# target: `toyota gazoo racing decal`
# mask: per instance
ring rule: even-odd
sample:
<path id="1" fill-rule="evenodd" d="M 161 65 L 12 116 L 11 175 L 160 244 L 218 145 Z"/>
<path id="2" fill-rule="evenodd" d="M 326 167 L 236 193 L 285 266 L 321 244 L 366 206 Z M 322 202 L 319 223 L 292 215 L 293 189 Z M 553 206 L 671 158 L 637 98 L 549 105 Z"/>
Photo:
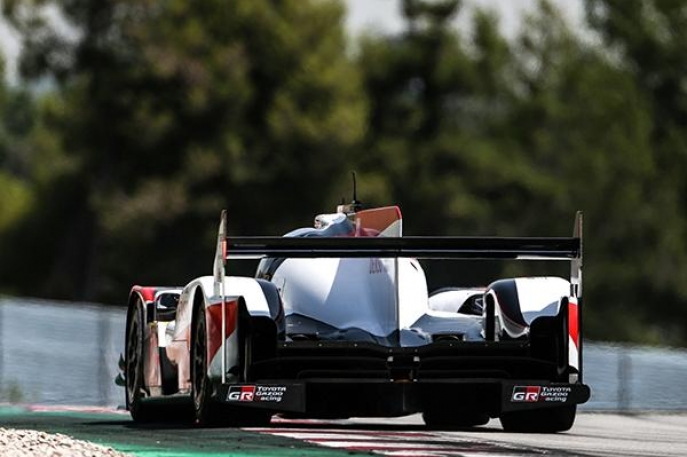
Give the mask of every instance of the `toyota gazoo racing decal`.
<path id="1" fill-rule="evenodd" d="M 566 402 L 572 390 L 571 387 L 565 386 L 557 386 L 553 387 L 549 386 L 515 386 L 512 393 L 511 400 L 513 402 Z"/>
<path id="2" fill-rule="evenodd" d="M 231 386 L 229 389 L 226 400 L 230 402 L 266 402 L 279 403 L 283 400 L 284 395 L 287 391 L 287 387 L 283 386 L 266 386 L 246 385 L 244 386 Z"/>

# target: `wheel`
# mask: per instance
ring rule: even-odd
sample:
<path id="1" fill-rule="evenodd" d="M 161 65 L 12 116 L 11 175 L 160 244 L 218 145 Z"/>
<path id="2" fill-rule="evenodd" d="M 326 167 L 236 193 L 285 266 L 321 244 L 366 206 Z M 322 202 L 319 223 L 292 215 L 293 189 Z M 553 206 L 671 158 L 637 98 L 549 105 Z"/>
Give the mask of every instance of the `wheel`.
<path id="1" fill-rule="evenodd" d="M 196 307 L 194 314 L 192 327 L 191 360 L 192 395 L 195 413 L 196 423 L 202 426 L 256 426 L 269 424 L 272 414 L 268 411 L 245 407 L 237 407 L 221 404 L 212 398 L 213 385 L 208 376 L 207 337 L 207 331 L 206 318 L 203 306 L 201 305 Z M 242 354 L 244 367 L 241 376 L 241 381 L 245 382 L 248 375 L 245 360 L 250 360 L 252 348 L 252 344 L 246 344 L 246 338 L 241 338 Z"/>
<path id="2" fill-rule="evenodd" d="M 201 305 L 195 307 L 192 323 L 191 350 L 191 378 L 192 396 L 195 414 L 196 423 L 200 425 L 210 425 L 216 421 L 216 409 L 213 404 L 211 396 L 211 388 L 210 381 L 207 374 L 208 367 L 207 352 L 207 334 L 206 319 L 204 307 Z"/>
<path id="3" fill-rule="evenodd" d="M 464 428 L 478 426 L 486 424 L 489 420 L 489 416 L 485 413 L 477 411 L 451 411 L 431 409 L 422 413 L 423 420 L 428 427 L 441 429 L 452 428 Z"/>
<path id="4" fill-rule="evenodd" d="M 254 342 L 252 333 L 248 326 L 248 322 L 243 320 L 243 329 L 239 332 L 242 355 L 241 360 L 242 367 L 240 382 L 249 383 L 253 381 L 251 370 L 251 363 L 253 359 L 254 349 Z M 269 424 L 273 414 L 269 410 L 265 410 L 252 408 L 239 408 L 228 406 L 227 408 L 231 411 L 232 415 L 235 419 L 234 422 L 242 426 L 265 426 Z"/>
<path id="5" fill-rule="evenodd" d="M 158 419 L 151 405 L 145 404 L 143 390 L 144 369 L 143 364 L 144 326 L 144 322 L 143 307 L 139 299 L 130 310 L 126 325 L 125 362 L 126 405 L 134 421 L 138 423 L 152 422 Z"/>
<path id="6" fill-rule="evenodd" d="M 520 411 L 503 414 L 499 419 L 504 430 L 508 432 L 551 433 L 561 432 L 568 430 L 573 426 L 576 415 L 576 405 L 567 406 L 528 411 Z"/>

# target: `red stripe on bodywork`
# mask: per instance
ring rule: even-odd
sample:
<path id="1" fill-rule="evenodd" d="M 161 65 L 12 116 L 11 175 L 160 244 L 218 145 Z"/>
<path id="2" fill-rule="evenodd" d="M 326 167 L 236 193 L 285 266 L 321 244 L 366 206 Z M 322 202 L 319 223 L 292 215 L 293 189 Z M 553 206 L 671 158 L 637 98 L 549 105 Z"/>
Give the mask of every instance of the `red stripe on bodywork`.
<path id="1" fill-rule="evenodd" d="M 578 304 L 570 300 L 568 307 L 568 322 L 569 334 L 572 339 L 577 347 L 579 347 L 579 331 L 578 308 Z"/>
<path id="2" fill-rule="evenodd" d="M 153 287 L 135 286 L 132 288 L 132 292 L 136 292 L 140 294 L 142 297 L 144 301 L 149 302 L 154 300 L 155 296 L 155 288 Z"/>
<path id="3" fill-rule="evenodd" d="M 221 303 L 213 304 L 206 308 L 207 333 L 208 337 L 207 345 L 208 351 L 208 361 L 212 360 L 221 347 L 223 341 L 231 335 L 236 329 L 238 313 L 238 300 L 225 301 L 226 332 L 223 339 L 221 334 L 222 324 L 222 308 Z"/>

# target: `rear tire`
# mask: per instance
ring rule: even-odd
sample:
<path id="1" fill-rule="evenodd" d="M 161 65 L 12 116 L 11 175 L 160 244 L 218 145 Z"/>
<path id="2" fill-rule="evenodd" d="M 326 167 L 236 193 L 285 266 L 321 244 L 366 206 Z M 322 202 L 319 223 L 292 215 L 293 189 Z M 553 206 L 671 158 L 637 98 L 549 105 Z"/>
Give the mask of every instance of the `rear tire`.
<path id="1" fill-rule="evenodd" d="M 272 412 L 261 409 L 254 408 L 228 407 L 235 418 L 235 424 L 242 426 L 266 426 L 271 422 Z M 251 373 L 251 365 L 254 353 L 254 346 L 252 334 L 248 328 L 247 321 L 243 320 L 243 330 L 239 333 L 242 356 L 241 360 L 242 366 L 241 382 L 245 383 L 249 383 L 253 381 Z"/>
<path id="2" fill-rule="evenodd" d="M 272 415 L 270 412 L 254 408 L 229 406 L 216 401 L 212 396 L 213 387 L 212 382 L 208 375 L 207 340 L 207 329 L 205 311 L 202 303 L 195 308 L 192 327 L 191 350 L 191 360 L 192 396 L 195 413 L 196 423 L 201 426 L 259 426 L 269 424 Z M 241 341 L 244 361 L 250 358 L 252 345 Z M 242 377 L 244 382 L 248 373 L 244 366 Z"/>
<path id="3" fill-rule="evenodd" d="M 217 422 L 217 409 L 213 403 L 211 396 L 212 390 L 211 382 L 207 374 L 208 367 L 207 354 L 207 329 L 204 305 L 195 305 L 192 323 L 191 348 L 191 392 L 194 408 L 196 425 L 211 425 Z"/>
<path id="4" fill-rule="evenodd" d="M 567 431 L 573 426 L 576 415 L 576 405 L 567 406 L 528 411 L 521 411 L 505 413 L 499 418 L 503 428 L 507 432 L 542 433 L 553 433 Z"/>

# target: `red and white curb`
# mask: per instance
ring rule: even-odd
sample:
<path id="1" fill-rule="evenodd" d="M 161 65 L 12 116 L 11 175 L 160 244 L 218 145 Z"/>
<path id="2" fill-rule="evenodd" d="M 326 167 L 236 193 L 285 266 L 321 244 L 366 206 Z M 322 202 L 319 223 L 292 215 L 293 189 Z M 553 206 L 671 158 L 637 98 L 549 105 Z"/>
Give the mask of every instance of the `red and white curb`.
<path id="1" fill-rule="evenodd" d="M 262 428 L 244 428 L 247 431 L 300 440 L 311 444 L 350 451 L 400 457 L 522 457 L 543 454 L 542 451 L 520 449 L 499 444 L 482 443 L 440 432 L 351 430 L 331 428 L 318 428 L 327 422 L 301 421 L 288 422 L 294 426 L 279 427 L 280 421 L 272 420 L 276 427 Z M 298 427 L 307 423 L 312 424 L 314 428 Z"/>

